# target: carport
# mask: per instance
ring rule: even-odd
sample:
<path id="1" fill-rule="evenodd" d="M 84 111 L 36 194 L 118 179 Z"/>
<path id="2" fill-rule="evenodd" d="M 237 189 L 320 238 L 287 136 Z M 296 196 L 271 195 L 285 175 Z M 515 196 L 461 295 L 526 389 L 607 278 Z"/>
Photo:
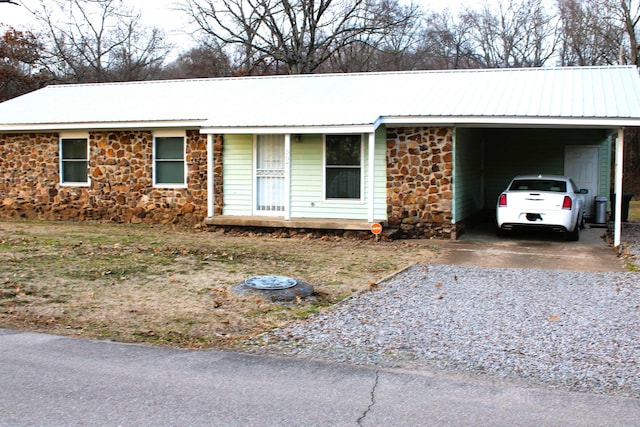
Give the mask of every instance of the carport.
<path id="1" fill-rule="evenodd" d="M 529 91 L 538 83 L 539 97 L 527 93 L 528 104 L 515 108 L 517 115 L 507 116 L 505 110 L 493 112 L 489 110 L 483 116 L 458 118 L 454 126 L 454 184 L 453 223 L 470 222 L 479 215 L 494 211 L 497 198 L 513 176 L 520 174 L 556 174 L 571 176 L 579 187 L 588 189 L 587 214 L 593 220 L 595 196 L 609 197 L 610 193 L 622 194 L 622 178 L 624 127 L 640 125 L 633 107 L 638 101 L 640 94 L 636 81 L 638 70 L 634 67 L 627 67 L 633 71 L 628 81 L 608 82 L 603 70 L 602 78 L 583 82 L 588 89 L 576 90 L 577 82 L 568 82 L 566 86 L 546 87 L 545 82 L 523 82 L 522 87 Z M 621 236 L 621 209 L 622 197 L 615 197 L 614 244 L 619 247 Z M 612 192 L 612 160 L 614 160 L 614 187 Z M 523 94 L 509 94 L 514 97 L 524 99 Z M 497 91 L 498 99 L 508 96 Z M 512 104 L 502 98 L 501 103 Z"/>
<path id="2" fill-rule="evenodd" d="M 572 176 L 580 188 L 589 189 L 587 216 L 591 218 L 593 197 L 609 194 L 610 182 L 609 169 L 611 153 L 611 132 L 603 129 L 560 129 L 526 128 L 521 129 L 495 128 L 476 129 L 470 128 L 459 128 L 456 133 L 457 148 L 464 152 L 476 150 L 476 155 L 468 157 L 469 161 L 461 164 L 479 176 L 467 190 L 482 195 L 477 199 L 481 206 L 487 209 L 493 208 L 500 193 L 514 176 L 520 174 L 551 174 Z"/>

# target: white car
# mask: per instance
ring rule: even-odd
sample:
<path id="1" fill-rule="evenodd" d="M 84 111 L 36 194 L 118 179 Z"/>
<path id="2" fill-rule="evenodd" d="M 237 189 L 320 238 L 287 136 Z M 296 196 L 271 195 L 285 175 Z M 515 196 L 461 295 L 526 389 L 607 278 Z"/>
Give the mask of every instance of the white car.
<path id="1" fill-rule="evenodd" d="M 579 190 L 570 178 L 564 176 L 550 175 L 522 175 L 514 178 L 498 198 L 496 218 L 498 234 L 520 228 L 533 227 L 544 228 L 559 232 L 566 233 L 568 240 L 579 241 L 579 230 L 584 227 L 585 207 L 584 195 L 588 193 L 587 189 Z"/>

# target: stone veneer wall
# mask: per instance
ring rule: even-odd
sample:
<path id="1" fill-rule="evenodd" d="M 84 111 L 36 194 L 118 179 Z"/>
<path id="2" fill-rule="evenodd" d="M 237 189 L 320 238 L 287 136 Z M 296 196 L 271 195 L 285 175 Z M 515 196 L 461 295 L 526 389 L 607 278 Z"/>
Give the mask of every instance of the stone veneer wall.
<path id="1" fill-rule="evenodd" d="M 400 235 L 405 237 L 448 238 L 455 236 L 455 227 L 452 223 L 452 183 L 453 161 L 452 128 L 388 128 L 387 133 L 387 210 L 389 226 L 398 229 Z"/>
<path id="2" fill-rule="evenodd" d="M 192 225 L 201 223 L 207 212 L 207 144 L 206 135 L 202 135 L 197 131 L 188 131 L 186 150 L 188 188 L 174 189 L 154 188 L 152 175 L 153 167 L 153 135 L 151 131 L 110 131 L 89 133 L 90 156 L 89 161 L 90 186 L 84 187 L 60 186 L 59 167 L 59 137 L 56 133 L 6 134 L 0 135 L 0 217 L 57 220 L 94 220 L 124 223 L 152 223 Z"/>

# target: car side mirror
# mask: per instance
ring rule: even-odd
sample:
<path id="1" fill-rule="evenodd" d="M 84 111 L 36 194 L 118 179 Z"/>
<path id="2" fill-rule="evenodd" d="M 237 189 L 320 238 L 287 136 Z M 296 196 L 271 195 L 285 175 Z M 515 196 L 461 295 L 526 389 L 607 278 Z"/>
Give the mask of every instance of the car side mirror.
<path id="1" fill-rule="evenodd" d="M 580 189 L 579 193 L 582 194 L 588 194 L 589 192 L 589 190 L 587 189 Z"/>

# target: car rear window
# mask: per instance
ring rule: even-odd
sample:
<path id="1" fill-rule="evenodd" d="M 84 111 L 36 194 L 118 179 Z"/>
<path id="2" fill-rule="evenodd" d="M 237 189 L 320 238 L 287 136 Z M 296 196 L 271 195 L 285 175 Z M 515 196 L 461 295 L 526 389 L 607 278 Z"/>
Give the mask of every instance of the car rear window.
<path id="1" fill-rule="evenodd" d="M 564 181 L 553 180 L 533 179 L 527 179 L 525 180 L 514 180 L 509 188 L 510 191 L 541 191 L 562 192 L 566 192 L 566 182 Z"/>

